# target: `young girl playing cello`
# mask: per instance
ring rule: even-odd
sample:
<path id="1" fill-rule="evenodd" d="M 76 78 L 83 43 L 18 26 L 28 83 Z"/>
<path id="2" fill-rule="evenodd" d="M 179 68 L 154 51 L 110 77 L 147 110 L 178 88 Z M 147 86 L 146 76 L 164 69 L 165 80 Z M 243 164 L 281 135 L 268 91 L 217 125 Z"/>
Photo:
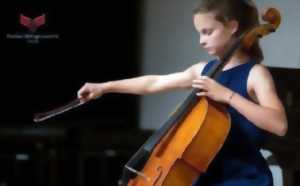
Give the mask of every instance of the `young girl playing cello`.
<path id="1" fill-rule="evenodd" d="M 201 96 L 205 96 L 215 101 L 228 105 L 227 111 L 229 112 L 232 122 L 232 127 L 224 145 L 208 168 L 207 172 L 202 175 L 195 182 L 193 186 L 272 186 L 273 184 L 271 173 L 266 162 L 260 153 L 260 148 L 266 137 L 266 131 L 283 137 L 287 131 L 287 121 L 285 112 L 276 92 L 273 80 L 271 75 L 267 68 L 260 64 L 263 59 L 263 54 L 257 41 L 249 50 L 238 49 L 233 55 L 223 69 L 216 81 L 204 75 L 223 55 L 232 42 L 243 33 L 258 25 L 258 12 L 254 3 L 250 0 L 200 0 L 194 11 L 193 21 L 195 27 L 200 36 L 199 43 L 209 54 L 216 58 L 208 62 L 199 62 L 183 71 L 164 75 L 148 75 L 122 80 L 99 83 L 86 83 L 78 92 L 78 98 L 83 101 L 87 101 L 98 98 L 107 93 L 124 93 L 142 95 L 177 89 L 197 88 L 203 90 L 196 95 Z"/>

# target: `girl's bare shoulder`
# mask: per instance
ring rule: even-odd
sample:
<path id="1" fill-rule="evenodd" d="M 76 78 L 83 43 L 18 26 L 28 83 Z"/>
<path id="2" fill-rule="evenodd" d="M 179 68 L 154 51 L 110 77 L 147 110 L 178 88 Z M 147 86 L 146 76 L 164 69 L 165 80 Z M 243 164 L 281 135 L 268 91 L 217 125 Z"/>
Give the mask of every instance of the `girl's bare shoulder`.
<path id="1" fill-rule="evenodd" d="M 199 76 L 202 72 L 204 68 L 207 63 L 206 61 L 200 61 L 202 62 L 198 62 L 187 69 L 187 70 L 191 75 L 195 77 Z"/>
<path id="2" fill-rule="evenodd" d="M 253 87 L 264 86 L 268 86 L 273 87 L 274 85 L 273 78 L 269 70 L 265 65 L 261 64 L 257 64 L 253 66 L 253 67 L 250 71 L 248 79 L 248 83 L 250 87 L 255 88 Z"/>

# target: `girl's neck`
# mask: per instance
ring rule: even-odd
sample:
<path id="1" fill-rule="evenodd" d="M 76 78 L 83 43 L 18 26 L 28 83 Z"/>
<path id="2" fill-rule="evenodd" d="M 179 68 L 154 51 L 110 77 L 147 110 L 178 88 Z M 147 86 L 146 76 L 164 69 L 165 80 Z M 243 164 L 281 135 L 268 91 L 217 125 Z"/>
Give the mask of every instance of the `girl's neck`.
<path id="1" fill-rule="evenodd" d="M 248 62 L 250 57 L 246 54 L 244 52 L 238 51 L 236 52 L 235 53 L 224 67 L 223 70 L 226 70 L 234 67 L 245 63 Z"/>

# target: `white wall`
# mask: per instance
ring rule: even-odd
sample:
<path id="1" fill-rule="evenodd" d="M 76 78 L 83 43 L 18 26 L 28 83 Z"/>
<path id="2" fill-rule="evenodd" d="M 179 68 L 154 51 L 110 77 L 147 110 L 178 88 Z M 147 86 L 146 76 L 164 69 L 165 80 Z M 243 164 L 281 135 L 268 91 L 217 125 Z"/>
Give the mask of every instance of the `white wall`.
<path id="1" fill-rule="evenodd" d="M 299 10 L 300 6 L 300 0 L 286 0 L 282 1 L 278 0 L 257 0 L 257 3 L 260 10 L 271 5 L 279 9 L 282 15 L 282 23 L 279 27 L 276 33 L 274 33 L 269 36 L 265 38 L 261 41 L 262 45 L 265 55 L 265 63 L 269 66 L 283 67 L 292 68 L 300 68 L 300 49 L 299 45 L 300 39 L 299 35 L 300 33 L 300 26 L 299 22 L 300 12 Z"/>
<path id="2" fill-rule="evenodd" d="M 207 56 L 199 47 L 198 42 L 198 36 L 193 27 L 192 14 L 193 0 L 146 0 L 143 12 L 144 14 L 144 21 L 142 48 L 142 66 L 143 74 L 165 74 L 183 70 Z M 181 93 L 173 92 L 171 93 L 143 96 L 141 104 L 141 113 L 140 124 L 143 129 L 156 129 L 166 121 L 169 114 L 184 97 L 187 94 Z"/>

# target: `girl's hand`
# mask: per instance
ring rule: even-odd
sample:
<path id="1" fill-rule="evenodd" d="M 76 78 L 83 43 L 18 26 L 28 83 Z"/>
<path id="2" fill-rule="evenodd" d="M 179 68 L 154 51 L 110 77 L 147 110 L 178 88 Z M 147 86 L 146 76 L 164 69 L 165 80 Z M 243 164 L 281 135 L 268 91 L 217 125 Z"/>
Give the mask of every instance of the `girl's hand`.
<path id="1" fill-rule="evenodd" d="M 99 98 L 100 97 L 105 93 L 104 84 L 100 83 L 85 83 L 80 89 L 77 93 L 77 97 L 81 100 L 85 102 L 95 99 Z"/>
<path id="2" fill-rule="evenodd" d="M 221 102 L 229 104 L 230 100 L 232 97 L 234 93 L 233 91 L 225 87 L 214 80 L 206 76 L 201 76 L 194 80 L 193 81 L 192 87 L 195 88 L 197 88 L 202 90 L 201 92 L 197 93 L 197 96 L 206 96 L 210 98 L 215 101 Z"/>

